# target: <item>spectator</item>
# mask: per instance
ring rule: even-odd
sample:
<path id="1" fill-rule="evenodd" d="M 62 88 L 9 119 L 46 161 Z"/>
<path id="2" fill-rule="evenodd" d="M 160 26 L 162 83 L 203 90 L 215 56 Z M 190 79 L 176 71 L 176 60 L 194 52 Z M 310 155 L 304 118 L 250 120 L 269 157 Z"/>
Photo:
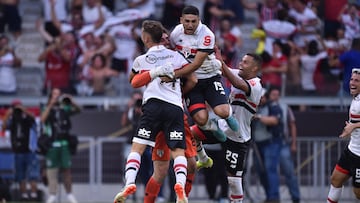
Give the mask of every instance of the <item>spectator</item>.
<path id="1" fill-rule="evenodd" d="M 140 11 L 144 17 L 145 18 L 154 19 L 155 17 L 155 6 L 156 1 L 154 0 L 140 0 L 142 1 L 136 0 L 127 0 L 127 5 L 129 9 L 135 9 Z"/>
<path id="2" fill-rule="evenodd" d="M 277 18 L 275 19 L 264 21 L 262 24 L 262 28 L 265 32 L 266 33 L 265 42 L 265 51 L 266 51 L 270 54 L 272 54 L 272 49 L 273 49 L 272 45 L 275 40 L 280 40 L 283 44 L 287 41 L 292 37 L 296 30 L 296 26 L 290 21 L 294 20 L 288 16 L 288 11 L 284 9 L 278 9 L 277 14 Z"/>
<path id="3" fill-rule="evenodd" d="M 264 62 L 261 71 L 262 76 L 261 77 L 261 81 L 263 85 L 263 86 L 268 88 L 271 86 L 275 86 L 279 88 L 282 88 L 286 81 L 283 80 L 283 75 L 285 75 L 287 71 L 288 65 L 287 66 L 288 61 L 286 52 L 284 44 L 282 44 L 280 40 L 275 40 L 273 43 L 273 48 L 272 55 L 268 54 L 265 50 L 262 55 Z"/>
<path id="4" fill-rule="evenodd" d="M 330 58 L 329 61 L 330 66 L 335 66 L 339 67 L 342 66 L 343 68 L 342 78 L 343 86 L 343 90 L 346 94 L 350 94 L 349 87 L 349 83 L 351 75 L 352 69 L 359 66 L 360 62 L 360 38 L 354 38 L 352 41 L 351 49 L 345 52 L 338 57 Z"/>
<path id="5" fill-rule="evenodd" d="M 223 9 L 227 10 L 231 10 L 233 13 L 234 14 L 231 18 L 232 23 L 237 26 L 244 22 L 244 18 L 245 20 L 244 8 L 243 4 L 241 0 L 236 1 L 230 0 L 224 0 L 223 3 Z"/>
<path id="6" fill-rule="evenodd" d="M 100 0 L 86 0 L 82 8 L 82 15 L 84 19 L 84 22 L 86 25 L 91 24 L 98 25 L 95 27 L 99 27 L 99 25 L 101 25 L 110 17 L 114 15 L 103 5 L 102 5 Z"/>
<path id="7" fill-rule="evenodd" d="M 313 40 L 309 42 L 307 46 L 306 53 L 301 54 L 300 58 L 301 68 L 301 80 L 302 88 L 304 95 L 311 95 L 313 96 L 317 94 L 317 92 L 314 79 L 314 75 L 318 62 L 322 59 L 327 57 L 327 53 L 326 50 L 321 51 L 318 47 L 318 42 L 314 40 Z"/>
<path id="8" fill-rule="evenodd" d="M 267 101 L 262 101 L 262 107 L 264 108 L 259 109 L 259 114 L 255 114 L 252 126 L 254 130 L 254 140 L 255 140 L 260 153 L 260 157 L 264 160 L 263 161 L 264 170 L 260 173 L 260 177 L 265 177 L 264 179 L 260 179 L 264 187 L 266 195 L 266 202 L 272 202 L 276 203 L 280 202 L 280 195 L 279 190 L 280 184 L 280 180 L 278 172 L 278 168 L 280 161 L 280 156 L 282 141 L 283 130 L 282 115 L 283 115 L 280 106 L 276 103 L 271 102 Z"/>
<path id="9" fill-rule="evenodd" d="M 80 112 L 80 108 L 74 101 L 70 95 L 61 93 L 60 89 L 54 88 L 49 95 L 48 101 L 41 115 L 41 121 L 43 125 L 43 133 L 52 139 L 52 144 L 45 156 L 46 158 L 46 170 L 50 195 L 45 203 L 53 203 L 56 201 L 56 197 L 58 184 L 58 175 L 60 169 L 63 174 L 63 178 L 65 190 L 70 203 L 78 203 L 75 197 L 72 193 L 71 166 L 71 156 L 69 140 L 71 125 L 70 117 L 76 113 Z"/>
<path id="10" fill-rule="evenodd" d="M 44 29 L 48 34 L 49 32 L 50 36 L 54 38 L 59 36 L 60 32 L 59 27 L 57 27 L 53 21 L 54 16 L 58 21 L 63 22 L 67 20 L 68 15 L 66 5 L 67 1 L 65 0 L 58 0 L 54 1 L 50 0 L 42 0 L 43 8 L 43 13 Z M 53 13 L 52 9 L 56 11 L 57 12 Z"/>
<path id="11" fill-rule="evenodd" d="M 280 107 L 283 114 L 282 119 L 283 127 L 284 131 L 282 139 L 283 139 L 280 152 L 280 169 L 281 173 L 285 176 L 285 182 L 287 186 L 293 203 L 300 203 L 300 191 L 299 186 L 298 179 L 295 173 L 294 165 L 294 161 L 292 155 L 296 153 L 297 149 L 297 144 L 296 146 L 297 138 L 297 134 L 296 121 L 292 109 L 286 104 L 281 101 L 280 94 L 280 90 L 275 88 L 269 90 L 269 101 L 277 103 Z"/>
<path id="12" fill-rule="evenodd" d="M 322 33 L 328 33 L 333 35 L 333 37 L 336 37 L 336 33 L 337 29 L 341 27 L 342 25 L 338 18 L 342 8 L 348 3 L 348 0 L 335 0 L 337 1 L 331 0 L 324 0 L 324 14 L 325 12 L 324 21 L 324 32 Z"/>
<path id="13" fill-rule="evenodd" d="M 165 2 L 161 21 L 163 25 L 167 30 L 171 30 L 177 25 L 179 20 L 181 16 L 181 12 L 184 7 L 184 1 L 182 0 L 165 0 Z"/>
<path id="14" fill-rule="evenodd" d="M 349 39 L 345 37 L 345 32 L 344 28 L 339 28 L 336 32 L 337 42 L 338 46 L 336 54 L 340 55 L 346 51 L 348 51 L 351 47 L 351 45 L 352 39 Z"/>
<path id="15" fill-rule="evenodd" d="M 353 38 L 357 38 L 360 37 L 360 33 L 359 16 L 359 11 L 356 6 L 357 5 L 351 4 L 345 4 L 340 13 L 338 19 L 344 26 L 345 28 L 345 38 L 352 40 Z"/>
<path id="16" fill-rule="evenodd" d="M 20 0 L 1 0 L 0 3 L 2 15 L 0 17 L 0 33 L 5 33 L 6 29 L 6 25 L 7 27 L 9 32 L 11 32 L 14 39 L 16 41 L 21 34 L 21 25 L 22 21 L 21 17 L 19 13 L 19 6 Z"/>
<path id="17" fill-rule="evenodd" d="M 109 27 L 108 35 L 114 38 L 116 49 L 113 54 L 113 57 L 111 63 L 111 68 L 123 74 L 128 75 L 130 70 L 129 67 L 132 67 L 132 64 L 135 57 L 139 52 L 138 47 L 138 41 L 140 38 L 140 30 L 137 26 L 139 22 L 139 20 L 143 17 L 142 13 L 138 10 L 134 9 L 128 9 L 118 13 L 117 16 L 120 20 L 119 22 Z"/>
<path id="18" fill-rule="evenodd" d="M 21 65 L 21 59 L 17 58 L 14 52 L 9 46 L 9 40 L 7 36 L 1 34 L 0 39 L 0 95 L 12 95 L 16 94 L 17 84 L 15 74 L 15 68 L 20 67 Z"/>
<path id="19" fill-rule="evenodd" d="M 220 25 L 219 24 L 222 18 L 230 18 L 235 17 L 235 16 L 234 12 L 229 9 L 224 9 L 220 0 L 206 0 L 204 5 L 203 8 L 203 20 L 202 22 L 215 32 L 220 29 Z"/>
<path id="20" fill-rule="evenodd" d="M 104 95 L 106 94 L 106 90 L 107 82 L 110 77 L 118 76 L 119 74 L 118 72 L 110 68 L 106 63 L 106 59 L 104 55 L 100 54 L 95 54 L 91 59 L 90 65 L 85 67 L 84 68 L 82 72 L 82 79 L 86 84 L 89 88 L 89 92 L 82 92 L 78 87 L 77 89 L 79 94 L 82 95 L 86 94 L 95 95 Z M 79 83 L 83 85 L 85 84 L 83 83 Z"/>
<path id="21" fill-rule="evenodd" d="M 41 62 L 45 61 L 45 73 L 44 90 L 43 88 L 44 93 L 47 93 L 49 89 L 55 88 L 59 88 L 63 92 L 70 93 L 74 91 L 72 82 L 75 65 L 74 65 L 77 58 L 80 52 L 80 50 L 77 44 L 76 39 L 74 33 L 68 32 L 61 35 L 61 37 L 56 39 L 54 43 L 49 46 L 42 52 L 38 58 L 38 61 Z"/>
<path id="22" fill-rule="evenodd" d="M 242 46 L 243 42 L 242 35 L 243 35 L 239 27 L 238 26 L 234 26 L 229 19 L 225 18 L 220 20 L 220 25 L 219 30 L 214 33 L 216 37 L 217 42 L 222 49 L 227 46 L 228 48 L 230 45 L 225 42 L 226 40 L 229 44 L 230 42 L 232 47 L 237 51 L 239 51 Z M 225 62 L 229 65 L 236 65 L 238 61 L 236 60 L 240 58 L 237 56 L 231 57 L 227 56 Z M 234 63 L 227 63 L 232 60 L 228 58 L 234 58 Z"/>
<path id="23" fill-rule="evenodd" d="M 288 70 L 286 76 L 286 94 L 289 95 L 298 95 L 302 93 L 301 80 L 300 65 L 299 60 L 300 62 L 300 51 L 293 41 L 290 40 L 286 42 L 290 50 L 290 52 L 288 60 Z"/>
<path id="24" fill-rule="evenodd" d="M 15 154 L 15 180 L 19 183 L 20 187 L 20 200 L 25 201 L 39 201 L 37 183 L 40 177 L 40 166 L 39 161 L 36 154 L 37 144 L 37 129 L 34 115 L 30 112 L 23 106 L 19 100 L 14 100 L 11 107 L 7 111 L 3 120 L 2 130 L 8 129 L 10 131 L 11 143 L 12 149 Z M 27 184 L 31 185 L 30 186 L 30 197 L 27 190 Z"/>
<path id="25" fill-rule="evenodd" d="M 319 20 L 316 14 L 311 9 L 307 7 L 306 2 L 306 0 L 292 0 L 290 6 L 291 8 L 288 15 L 294 18 L 296 22 L 297 32 L 295 33 L 294 40 L 295 44 L 300 48 L 305 48 L 306 44 L 306 42 L 308 42 L 312 40 L 317 40 L 317 34 L 318 30 Z"/>
<path id="26" fill-rule="evenodd" d="M 260 30 L 262 28 L 262 24 L 267 21 L 277 19 L 277 13 L 279 9 L 282 9 L 282 6 L 279 0 L 266 0 L 262 2 L 255 3 L 250 1 L 242 0 L 242 3 L 243 5 L 246 9 L 255 10 L 255 8 L 258 13 L 259 21 L 257 26 Z"/>

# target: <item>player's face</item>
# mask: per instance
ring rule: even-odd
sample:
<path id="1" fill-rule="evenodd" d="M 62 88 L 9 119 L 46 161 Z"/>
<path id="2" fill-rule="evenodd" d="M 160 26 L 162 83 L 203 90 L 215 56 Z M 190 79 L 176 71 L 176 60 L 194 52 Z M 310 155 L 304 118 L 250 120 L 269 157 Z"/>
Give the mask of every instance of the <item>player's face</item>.
<path id="1" fill-rule="evenodd" d="M 269 97 L 270 101 L 278 101 L 280 98 L 280 91 L 276 89 L 274 89 L 269 93 Z"/>
<path id="2" fill-rule="evenodd" d="M 185 34 L 192 35 L 196 30 L 199 24 L 199 16 L 191 14 L 184 14 L 180 19 L 180 21 L 183 25 Z"/>
<path id="3" fill-rule="evenodd" d="M 246 55 L 242 58 L 242 59 L 239 64 L 239 71 L 240 69 L 239 76 L 240 76 L 244 79 L 248 79 L 250 76 L 251 71 L 252 73 L 253 68 L 256 68 L 256 65 L 254 61 L 252 56 Z"/>
<path id="4" fill-rule="evenodd" d="M 170 47 L 170 43 L 168 34 L 167 33 L 163 33 L 162 36 L 161 40 L 161 44 L 165 46 L 166 47 Z"/>
<path id="5" fill-rule="evenodd" d="M 351 95 L 355 96 L 360 93 L 360 70 L 355 70 L 355 71 L 353 70 L 349 84 L 350 88 L 350 93 Z"/>

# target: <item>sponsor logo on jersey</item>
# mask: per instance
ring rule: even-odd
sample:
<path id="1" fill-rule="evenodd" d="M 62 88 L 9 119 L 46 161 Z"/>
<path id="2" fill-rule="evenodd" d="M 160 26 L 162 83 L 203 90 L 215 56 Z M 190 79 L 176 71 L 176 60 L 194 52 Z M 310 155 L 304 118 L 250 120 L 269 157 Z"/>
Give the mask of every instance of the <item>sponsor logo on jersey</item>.
<path id="1" fill-rule="evenodd" d="M 146 138 L 146 139 L 150 138 L 151 131 L 149 131 L 144 128 L 140 129 L 139 128 L 138 135 L 139 137 Z"/>
<path id="2" fill-rule="evenodd" d="M 157 56 L 153 54 L 148 54 L 148 56 L 147 54 L 145 58 L 146 62 L 148 62 L 150 64 L 155 64 L 157 61 L 162 60 L 166 60 L 172 58 L 174 58 L 174 56 L 172 55 L 161 56 Z"/>
<path id="3" fill-rule="evenodd" d="M 172 131 L 174 132 L 170 132 L 170 140 L 183 140 L 183 133 L 182 132 Z"/>

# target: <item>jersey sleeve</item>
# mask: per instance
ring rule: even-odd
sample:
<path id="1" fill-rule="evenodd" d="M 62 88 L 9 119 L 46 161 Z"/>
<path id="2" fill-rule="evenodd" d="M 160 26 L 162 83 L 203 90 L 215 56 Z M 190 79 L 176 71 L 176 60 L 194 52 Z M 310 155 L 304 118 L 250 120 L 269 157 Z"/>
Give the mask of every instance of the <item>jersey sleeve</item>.
<path id="1" fill-rule="evenodd" d="M 215 36 L 211 30 L 206 27 L 203 28 L 205 29 L 204 31 L 200 36 L 199 34 L 198 49 L 200 51 L 213 50 L 215 45 Z"/>

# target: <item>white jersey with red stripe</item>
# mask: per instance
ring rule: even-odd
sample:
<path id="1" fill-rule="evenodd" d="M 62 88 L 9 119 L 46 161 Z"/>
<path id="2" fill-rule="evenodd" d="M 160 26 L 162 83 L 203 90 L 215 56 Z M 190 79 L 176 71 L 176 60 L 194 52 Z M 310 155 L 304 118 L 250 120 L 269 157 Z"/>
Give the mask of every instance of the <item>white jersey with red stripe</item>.
<path id="1" fill-rule="evenodd" d="M 154 46 L 149 49 L 146 54 L 137 57 L 134 62 L 132 70 L 133 72 L 138 73 L 145 72 L 170 62 L 174 68 L 181 68 L 189 63 L 181 54 L 175 51 L 166 48 L 162 45 L 158 46 Z M 176 81 L 167 83 L 161 81 L 160 77 L 156 77 L 147 85 L 144 91 L 143 96 L 143 103 L 144 105 L 148 99 L 154 98 L 176 105 L 183 108 L 181 88 L 180 85 L 180 79 L 176 79 Z"/>
<path id="2" fill-rule="evenodd" d="M 351 123 L 355 123 L 360 122 L 360 94 L 359 94 L 355 97 L 354 97 L 351 103 L 349 111 L 349 122 Z M 352 131 L 351 135 L 350 140 L 348 147 L 350 151 L 358 156 L 360 156 L 360 128 L 356 128 Z"/>
<path id="3" fill-rule="evenodd" d="M 239 131 L 235 132 L 231 130 L 223 119 L 219 120 L 219 126 L 226 134 L 228 139 L 232 140 L 236 142 L 248 142 L 251 138 L 251 129 L 250 125 L 253 117 L 257 110 L 258 105 L 259 105 L 262 92 L 262 86 L 260 82 L 260 78 L 256 77 L 245 81 L 249 84 L 250 90 L 250 94 L 246 95 L 244 91 L 231 86 L 230 101 L 233 110 L 233 114 L 239 123 Z M 232 71 L 233 74 L 238 75 L 239 71 L 234 69 Z"/>
<path id="4" fill-rule="evenodd" d="M 215 36 L 213 32 L 205 25 L 200 22 L 194 34 L 190 35 L 184 33 L 184 28 L 182 24 L 177 25 L 171 33 L 170 38 L 171 45 L 178 51 L 183 54 L 184 57 L 190 61 L 193 61 L 197 52 L 197 51 L 201 50 L 209 53 L 208 57 L 206 58 L 201 67 L 198 68 L 195 72 L 198 79 L 203 79 L 212 77 L 221 73 L 219 70 L 214 70 L 210 72 L 202 68 L 203 67 L 208 65 L 214 63 L 215 57 L 214 51 L 215 41 Z"/>

